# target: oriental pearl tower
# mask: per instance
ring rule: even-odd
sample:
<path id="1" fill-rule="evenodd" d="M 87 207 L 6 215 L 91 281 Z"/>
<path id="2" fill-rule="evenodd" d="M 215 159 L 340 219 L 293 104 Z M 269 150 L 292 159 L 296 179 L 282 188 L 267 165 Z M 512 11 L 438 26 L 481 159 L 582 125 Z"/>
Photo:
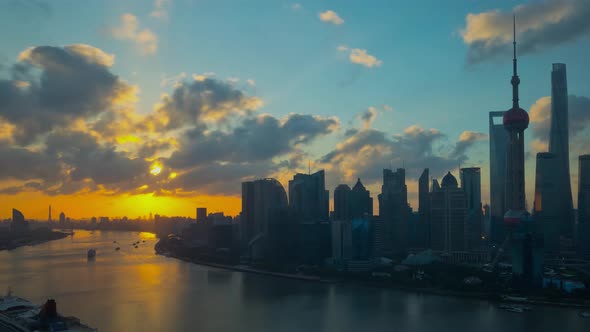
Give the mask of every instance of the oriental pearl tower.
<path id="1" fill-rule="evenodd" d="M 513 59 L 513 75 L 511 80 L 513 95 L 513 103 L 512 108 L 505 112 L 503 119 L 503 126 L 507 131 L 509 136 L 508 140 L 507 155 L 506 192 L 506 207 L 508 210 L 504 217 L 504 222 L 508 229 L 513 230 L 527 214 L 525 204 L 524 149 L 524 130 L 528 127 L 529 121 L 529 117 L 526 111 L 519 106 L 519 86 L 520 80 L 517 73 L 516 44 L 516 39 L 515 18 L 513 24 L 513 50 L 514 54 Z"/>

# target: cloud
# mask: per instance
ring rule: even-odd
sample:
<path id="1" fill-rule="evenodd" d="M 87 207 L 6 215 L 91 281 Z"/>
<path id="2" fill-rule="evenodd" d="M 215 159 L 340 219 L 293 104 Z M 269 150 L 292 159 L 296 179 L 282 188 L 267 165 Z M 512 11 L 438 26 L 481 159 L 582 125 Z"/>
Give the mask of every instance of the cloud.
<path id="1" fill-rule="evenodd" d="M 569 133 L 570 137 L 575 137 L 590 127 L 590 98 L 582 96 L 568 95 L 568 113 Z M 548 141 L 550 132 L 551 120 L 551 96 L 546 96 L 539 99 L 531 106 L 530 113 L 530 122 L 534 137 L 542 141 Z"/>
<path id="2" fill-rule="evenodd" d="M 345 52 L 349 54 L 349 62 L 357 64 L 370 68 L 377 67 L 381 65 L 382 61 L 376 58 L 375 56 L 368 54 L 367 50 L 363 49 L 355 48 L 350 49 L 350 48 L 344 45 L 341 45 L 336 48 L 340 52 Z"/>
<path id="3" fill-rule="evenodd" d="M 48 132 L 57 127 L 67 127 L 79 120 L 95 116 L 104 111 L 116 109 L 132 103 L 136 100 L 137 88 L 126 83 L 109 71 L 114 62 L 114 56 L 90 45 L 76 44 L 63 47 L 44 46 L 32 47 L 22 52 L 18 57 L 19 62 L 12 66 L 11 79 L 0 79 L 0 122 L 5 121 L 15 126 L 12 134 L 14 140 L 20 144 L 29 144 L 40 135 Z"/>
<path id="4" fill-rule="evenodd" d="M 502 56 L 508 56 L 511 52 L 512 44 L 512 13 L 516 14 L 517 22 L 518 44 L 519 54 L 533 53 L 575 40 L 590 33 L 590 3 L 586 0 L 543 0 L 517 6 L 511 12 L 503 12 L 499 10 L 493 10 L 475 14 L 471 13 L 466 16 L 466 27 L 460 31 L 464 42 L 468 46 L 467 63 L 477 63 Z"/>
<path id="5" fill-rule="evenodd" d="M 302 5 L 299 3 L 294 3 L 291 5 L 291 9 L 296 10 L 296 11 L 302 9 Z"/>
<path id="6" fill-rule="evenodd" d="M 455 158 L 461 158 L 461 156 L 464 156 L 468 148 L 472 146 L 475 142 L 487 140 L 488 136 L 484 133 L 469 131 L 464 131 L 460 134 L 459 138 L 451 155 Z"/>
<path id="7" fill-rule="evenodd" d="M 170 0 L 154 0 L 154 8 L 152 12 L 150 13 L 150 17 L 152 17 L 158 19 L 166 20 L 169 16 L 168 12 L 168 8 L 172 1 Z"/>
<path id="8" fill-rule="evenodd" d="M 167 162 L 171 167 L 184 169 L 196 166 L 203 163 L 213 162 L 226 163 L 245 163 L 263 161 L 269 161 L 273 158 L 293 151 L 297 145 L 309 143 L 319 136 L 326 135 L 334 131 L 339 125 L 338 120 L 333 118 L 324 118 L 310 115 L 292 114 L 281 121 L 270 115 L 265 114 L 245 119 L 241 124 L 229 132 L 218 130 L 207 132 L 200 130 L 187 131 L 180 140 L 180 147 L 178 151 L 174 152 Z"/>
<path id="9" fill-rule="evenodd" d="M 158 48 L 158 38 L 149 28 L 140 29 L 139 25 L 139 21 L 136 16 L 127 13 L 120 17 L 120 25 L 110 30 L 111 36 L 116 39 L 133 41 L 136 45 L 141 54 L 148 55 L 152 55 L 156 53 Z"/>
<path id="10" fill-rule="evenodd" d="M 363 112 L 358 116 L 359 118 L 363 123 L 363 129 L 368 129 L 370 128 L 372 123 L 375 119 L 377 115 L 377 113 L 376 109 L 372 106 L 367 109 L 367 110 Z"/>
<path id="11" fill-rule="evenodd" d="M 448 171 L 455 168 L 468 158 L 464 153 L 470 145 L 467 145 L 463 150 L 448 146 L 449 153 L 435 153 L 435 145 L 439 151 L 445 135 L 435 129 L 427 129 L 414 125 L 405 129 L 403 133 L 389 136 L 384 132 L 374 129 L 366 129 L 349 131 L 342 142 L 338 143 L 334 149 L 319 159 L 320 165 L 327 169 L 333 183 L 340 183 L 353 180 L 358 177 L 362 178 L 364 183 L 371 184 L 379 183 L 383 167 L 384 168 L 405 166 L 409 179 L 417 179 L 424 167 L 430 167 L 433 176 L 441 176 Z"/>
<path id="12" fill-rule="evenodd" d="M 344 23 L 344 20 L 335 12 L 331 10 L 328 10 L 324 12 L 320 12 L 318 15 L 321 21 L 328 23 L 330 23 L 336 25 L 340 25 Z"/>
<path id="13" fill-rule="evenodd" d="M 263 103 L 261 99 L 245 95 L 242 91 L 235 88 L 229 83 L 206 77 L 201 79 L 186 82 L 179 82 L 171 95 L 164 95 L 156 108 L 156 114 L 149 119 L 153 127 L 173 129 L 192 124 L 201 124 L 205 122 L 222 122 L 235 115 L 244 115 L 252 112 L 262 107 Z"/>

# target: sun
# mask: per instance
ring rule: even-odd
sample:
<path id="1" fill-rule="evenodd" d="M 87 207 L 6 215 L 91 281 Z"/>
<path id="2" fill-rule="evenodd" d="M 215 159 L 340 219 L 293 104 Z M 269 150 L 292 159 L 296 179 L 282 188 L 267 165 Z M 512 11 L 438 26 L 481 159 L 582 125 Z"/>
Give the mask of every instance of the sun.
<path id="1" fill-rule="evenodd" d="M 150 170 L 150 173 L 155 176 L 161 173 L 162 169 L 161 165 L 157 164 L 153 164 Z"/>

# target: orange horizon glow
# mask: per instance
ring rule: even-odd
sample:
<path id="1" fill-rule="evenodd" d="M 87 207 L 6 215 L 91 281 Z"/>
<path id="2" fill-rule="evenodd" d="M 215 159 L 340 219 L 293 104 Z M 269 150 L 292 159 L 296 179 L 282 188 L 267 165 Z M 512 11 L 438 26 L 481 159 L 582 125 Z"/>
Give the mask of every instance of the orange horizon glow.
<path id="1" fill-rule="evenodd" d="M 158 214 L 168 216 L 184 216 L 196 218 L 196 207 L 206 207 L 209 213 L 216 212 L 223 212 L 228 216 L 237 216 L 241 210 L 241 196 L 220 196 L 198 195 L 191 197 L 165 196 L 156 196 L 152 194 L 108 196 L 96 193 L 69 195 L 50 196 L 39 193 L 28 192 L 15 195 L 0 195 L 0 220 L 12 218 L 12 207 L 20 210 L 27 219 L 46 221 L 48 217 L 48 206 L 52 206 L 52 219 L 57 220 L 62 211 L 69 217 L 73 219 L 88 219 L 94 216 L 121 217 L 126 216 L 131 219 Z"/>

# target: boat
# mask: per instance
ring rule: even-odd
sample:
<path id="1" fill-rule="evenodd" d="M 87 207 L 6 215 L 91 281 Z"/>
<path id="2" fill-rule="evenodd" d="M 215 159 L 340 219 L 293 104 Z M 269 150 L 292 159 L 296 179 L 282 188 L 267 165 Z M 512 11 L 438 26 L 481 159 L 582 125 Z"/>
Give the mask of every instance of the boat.
<path id="1" fill-rule="evenodd" d="M 120 247 L 116 247 L 115 250 L 115 251 L 119 251 L 120 249 Z"/>
<path id="2" fill-rule="evenodd" d="M 581 317 L 586 318 L 590 318 L 590 312 L 580 312 L 579 315 Z"/>
<path id="3" fill-rule="evenodd" d="M 96 254 L 96 250 L 94 249 L 89 249 L 87 253 L 87 257 L 90 259 L 95 258 Z"/>
<path id="4" fill-rule="evenodd" d="M 67 317 L 60 315 L 57 311 L 56 301 L 52 299 L 47 300 L 45 304 L 41 306 L 34 304 L 27 300 L 19 297 L 13 296 L 9 290 L 7 296 L 0 296 L 0 331 L 48 331 L 81 332 L 96 332 L 97 330 L 81 323 L 79 319 L 75 317 Z"/>
<path id="5" fill-rule="evenodd" d="M 506 311 L 516 313 L 523 313 L 524 311 L 523 309 L 516 307 L 513 307 L 506 309 Z"/>

